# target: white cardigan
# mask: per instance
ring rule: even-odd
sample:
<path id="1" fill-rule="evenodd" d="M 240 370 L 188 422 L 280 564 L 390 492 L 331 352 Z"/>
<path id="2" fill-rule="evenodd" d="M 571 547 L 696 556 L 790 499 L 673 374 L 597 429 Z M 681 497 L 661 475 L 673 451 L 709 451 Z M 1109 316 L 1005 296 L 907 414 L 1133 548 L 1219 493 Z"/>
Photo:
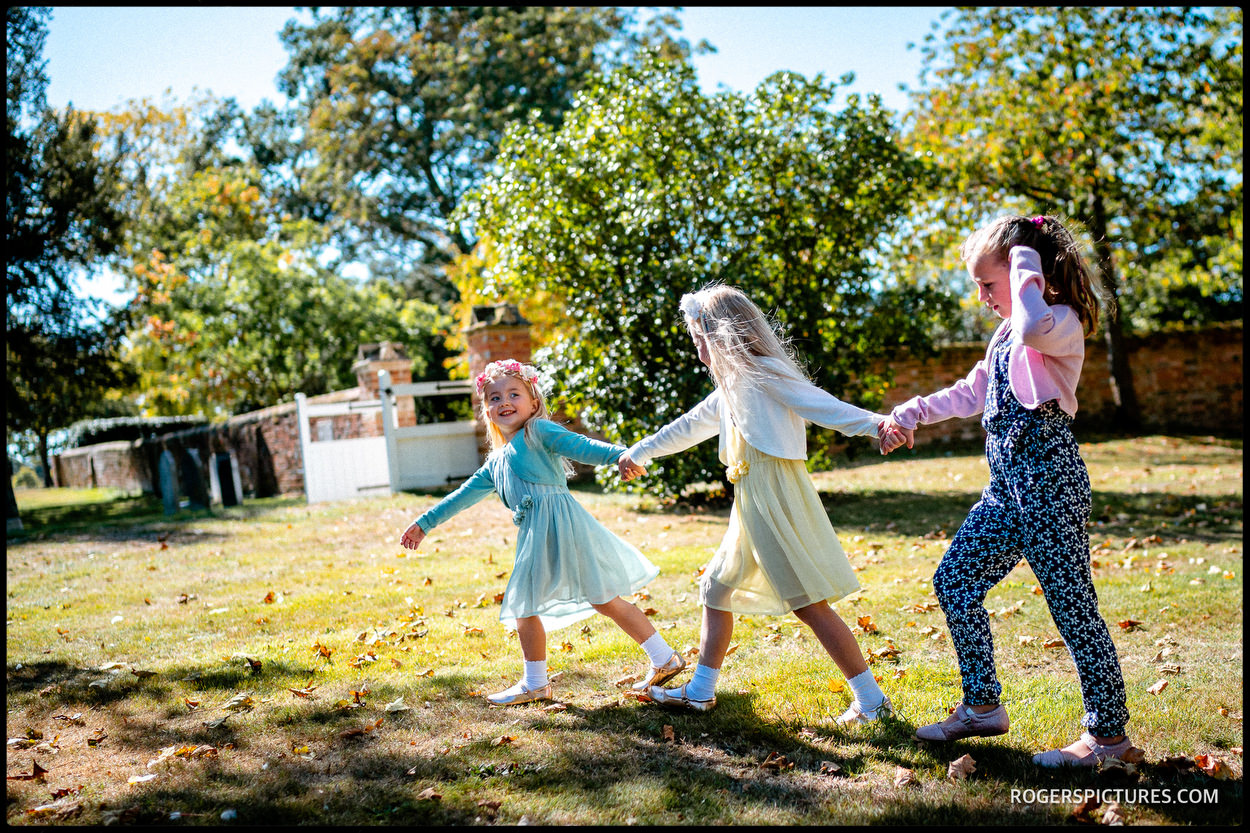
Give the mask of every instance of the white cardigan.
<path id="1" fill-rule="evenodd" d="M 880 424 L 887 417 L 847 404 L 804 379 L 796 378 L 780 360 L 764 357 L 759 362 L 769 372 L 758 387 L 745 385 L 726 391 L 719 388 L 688 412 L 631 447 L 628 452 L 631 459 L 641 465 L 653 459 L 681 451 L 719 434 L 719 455 L 722 462 L 728 464 L 726 445 L 730 422 L 736 425 L 747 443 L 759 451 L 781 459 L 805 460 L 807 456 L 805 423 L 812 422 L 850 436 L 876 435 Z"/>

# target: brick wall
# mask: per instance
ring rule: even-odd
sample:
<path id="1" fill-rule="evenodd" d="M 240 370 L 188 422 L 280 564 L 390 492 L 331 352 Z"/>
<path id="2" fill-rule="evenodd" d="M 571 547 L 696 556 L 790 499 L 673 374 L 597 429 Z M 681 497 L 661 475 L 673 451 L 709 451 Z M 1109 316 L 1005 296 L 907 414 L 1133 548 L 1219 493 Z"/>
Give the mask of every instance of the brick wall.
<path id="1" fill-rule="evenodd" d="M 1243 415 L 1243 327 L 1239 324 L 1186 332 L 1163 332 L 1125 338 L 1144 430 L 1241 435 Z M 915 395 L 931 393 L 964 378 L 985 354 L 986 344 L 961 344 L 948 347 L 932 359 L 901 359 L 889 363 L 896 379 L 885 397 L 885 410 Z M 1105 343 L 1097 336 L 1086 341 L 1086 356 L 1077 393 L 1079 407 L 1074 426 L 1077 431 L 1111 431 L 1114 406 Z M 984 437 L 978 418 L 947 420 L 922 428 L 927 441 L 946 442 L 981 441 Z"/>
<path id="2" fill-rule="evenodd" d="M 230 450 L 236 454 L 244 493 L 253 496 L 302 493 L 304 487 L 296 404 L 286 403 L 228 419 L 223 423 L 189 429 L 146 442 L 109 442 L 71 450 L 53 458 L 56 485 L 77 487 L 106 486 L 133 492 L 154 492 L 159 489 L 158 462 L 162 451 L 196 448 L 208 479 L 207 467 L 215 453 Z M 1241 436 L 1243 417 L 1243 326 L 1237 324 L 1192 332 L 1157 333 L 1126 339 L 1145 430 Z M 884 401 L 886 409 L 916 394 L 931 393 L 964 377 L 985 352 L 984 343 L 948 346 L 934 359 L 898 359 L 889 364 L 896 378 Z M 466 329 L 471 379 L 490 361 L 513 358 L 527 363 L 532 356 L 528 323 L 514 316 L 515 307 L 484 307 L 480 320 Z M 1114 408 L 1103 341 L 1090 339 L 1078 394 L 1077 431 L 1110 431 L 1110 418 Z M 984 436 L 978 418 L 945 421 L 922 429 L 924 442 L 981 442 Z M 360 367 L 361 387 L 310 398 L 309 403 L 377 398 L 375 366 Z M 350 416 L 332 418 L 334 438 L 375 435 L 381 431 L 371 417 Z M 411 381 L 408 369 L 400 366 L 389 368 L 396 383 Z M 484 426 L 479 426 L 479 448 L 486 450 Z M 584 432 L 578 419 L 568 427 Z"/>

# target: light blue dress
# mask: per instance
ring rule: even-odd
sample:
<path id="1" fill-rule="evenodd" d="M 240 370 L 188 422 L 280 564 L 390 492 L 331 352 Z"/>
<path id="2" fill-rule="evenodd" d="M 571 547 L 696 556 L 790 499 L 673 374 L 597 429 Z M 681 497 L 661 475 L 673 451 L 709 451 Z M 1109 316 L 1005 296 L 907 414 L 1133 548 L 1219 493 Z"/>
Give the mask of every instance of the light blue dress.
<path id="1" fill-rule="evenodd" d="M 571 495 L 561 457 L 596 466 L 614 464 L 626 448 L 588 438 L 545 419 L 534 419 L 529 426 L 530 439 L 520 430 L 505 447 L 490 454 L 483 466 L 456 490 L 416 519 L 425 533 L 495 492 L 511 511 L 518 530 L 515 563 L 504 594 L 499 621 L 513 628 L 518 617 L 539 616 L 546 630 L 559 629 L 594 614 L 592 606 L 634 593 L 658 576 L 659 570 L 641 552 L 606 529 Z"/>

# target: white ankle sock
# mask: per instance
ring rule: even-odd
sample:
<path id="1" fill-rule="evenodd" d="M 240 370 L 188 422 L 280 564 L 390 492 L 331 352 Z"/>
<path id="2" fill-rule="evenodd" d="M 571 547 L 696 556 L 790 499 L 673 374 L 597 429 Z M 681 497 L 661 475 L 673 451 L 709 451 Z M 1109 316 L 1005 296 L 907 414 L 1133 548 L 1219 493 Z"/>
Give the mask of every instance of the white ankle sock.
<path id="1" fill-rule="evenodd" d="M 847 680 L 852 691 L 855 702 L 859 704 L 862 712 L 871 713 L 884 701 L 885 696 L 876 681 L 870 668 Z"/>
<path id="2" fill-rule="evenodd" d="M 543 687 L 548 683 L 547 666 L 546 660 L 539 661 L 524 661 L 524 676 L 523 681 L 524 685 L 527 690 L 532 690 Z"/>
<path id="3" fill-rule="evenodd" d="M 658 667 L 664 665 L 672 658 L 674 651 L 658 631 L 641 643 L 641 647 L 647 653 L 651 666 Z"/>
<path id="4" fill-rule="evenodd" d="M 712 669 L 700 664 L 695 666 L 692 677 L 686 685 L 686 694 L 688 698 L 698 700 L 709 700 L 715 695 L 715 687 L 720 673 L 720 669 Z"/>

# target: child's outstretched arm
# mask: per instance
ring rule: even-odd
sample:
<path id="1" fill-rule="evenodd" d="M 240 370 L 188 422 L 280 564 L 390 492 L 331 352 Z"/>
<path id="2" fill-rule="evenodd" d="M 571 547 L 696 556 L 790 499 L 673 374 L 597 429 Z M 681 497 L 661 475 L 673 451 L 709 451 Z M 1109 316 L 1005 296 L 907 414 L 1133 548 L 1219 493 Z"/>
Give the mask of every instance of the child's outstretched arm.
<path id="1" fill-rule="evenodd" d="M 488 467 L 483 466 L 458 488 L 420 516 L 410 524 L 401 537 L 401 546 L 415 550 L 430 530 L 461 511 L 481 501 L 494 491 L 494 484 Z"/>
<path id="2" fill-rule="evenodd" d="M 654 459 L 682 451 L 719 434 L 720 428 L 720 407 L 722 392 L 718 389 L 689 411 L 629 448 L 625 454 L 635 466 L 641 466 Z"/>
<path id="3" fill-rule="evenodd" d="M 413 521 L 401 537 L 401 545 L 409 549 L 416 550 L 426 536 L 426 534 L 417 521 Z"/>

